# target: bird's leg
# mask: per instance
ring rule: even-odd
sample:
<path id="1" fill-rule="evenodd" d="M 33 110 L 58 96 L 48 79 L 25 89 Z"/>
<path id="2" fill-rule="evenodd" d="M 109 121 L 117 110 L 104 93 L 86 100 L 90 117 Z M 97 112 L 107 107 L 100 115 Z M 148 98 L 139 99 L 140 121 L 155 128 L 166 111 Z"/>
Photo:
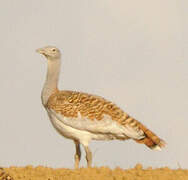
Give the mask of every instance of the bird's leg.
<path id="1" fill-rule="evenodd" d="M 79 142 L 75 140 L 74 143 L 75 143 L 76 151 L 74 158 L 75 158 L 75 167 L 76 169 L 79 168 L 79 164 L 81 157 L 80 143 Z"/>
<path id="2" fill-rule="evenodd" d="M 84 146 L 84 147 L 86 154 L 87 166 L 90 167 L 91 167 L 92 161 L 92 153 L 89 148 L 88 146 Z"/>

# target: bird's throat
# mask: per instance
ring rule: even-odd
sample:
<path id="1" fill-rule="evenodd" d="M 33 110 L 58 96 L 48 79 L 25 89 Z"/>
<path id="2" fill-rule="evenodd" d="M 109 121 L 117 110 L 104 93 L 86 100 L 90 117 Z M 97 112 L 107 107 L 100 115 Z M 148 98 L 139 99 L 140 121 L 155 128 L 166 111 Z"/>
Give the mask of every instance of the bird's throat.
<path id="1" fill-rule="evenodd" d="M 48 60 L 48 68 L 45 82 L 43 88 L 41 96 L 42 102 L 42 103 L 45 107 L 47 103 L 50 96 L 58 90 L 58 83 L 60 70 L 60 66 L 61 64 L 60 59 L 56 59 L 54 60 Z"/>

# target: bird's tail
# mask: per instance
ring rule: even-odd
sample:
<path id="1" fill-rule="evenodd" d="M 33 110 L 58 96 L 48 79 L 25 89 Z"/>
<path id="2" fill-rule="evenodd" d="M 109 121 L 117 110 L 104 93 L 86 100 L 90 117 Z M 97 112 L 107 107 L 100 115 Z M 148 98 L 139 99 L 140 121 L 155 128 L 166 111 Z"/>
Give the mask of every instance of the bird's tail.
<path id="1" fill-rule="evenodd" d="M 145 136 L 144 138 L 140 139 L 135 139 L 136 142 L 144 144 L 151 149 L 156 150 L 161 150 L 161 148 L 165 147 L 166 143 L 165 141 L 161 139 L 146 127 L 138 121 L 137 120 L 137 124 L 142 131 L 144 132 Z"/>

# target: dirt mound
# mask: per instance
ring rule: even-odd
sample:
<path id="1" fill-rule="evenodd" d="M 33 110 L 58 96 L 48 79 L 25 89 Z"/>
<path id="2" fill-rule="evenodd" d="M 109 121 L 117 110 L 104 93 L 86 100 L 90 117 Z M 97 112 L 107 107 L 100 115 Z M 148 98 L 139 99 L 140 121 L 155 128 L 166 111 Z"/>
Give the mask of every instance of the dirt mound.
<path id="1" fill-rule="evenodd" d="M 179 169 L 173 170 L 166 167 L 163 168 L 153 169 L 150 167 L 146 169 L 143 169 L 141 164 L 137 164 L 134 169 L 124 169 L 126 170 L 119 168 L 111 169 L 107 167 L 103 167 L 97 168 L 98 167 L 88 168 L 82 168 L 74 170 L 70 169 L 60 168 L 62 169 L 56 169 L 45 167 L 40 166 L 36 167 L 29 166 L 23 167 L 13 167 L 0 169 L 0 180 L 188 180 L 188 170 Z"/>

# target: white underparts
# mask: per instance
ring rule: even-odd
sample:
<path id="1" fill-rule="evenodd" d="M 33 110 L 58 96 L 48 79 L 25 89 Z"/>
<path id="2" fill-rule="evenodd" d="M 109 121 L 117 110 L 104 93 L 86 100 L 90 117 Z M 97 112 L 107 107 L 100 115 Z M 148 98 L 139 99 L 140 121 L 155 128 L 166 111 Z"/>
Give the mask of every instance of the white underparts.
<path id="1" fill-rule="evenodd" d="M 161 148 L 157 145 L 152 149 L 154 150 L 161 151 Z"/>
<path id="2" fill-rule="evenodd" d="M 99 121 L 97 120 L 91 120 L 87 118 L 82 117 L 79 113 L 77 118 L 65 117 L 60 114 L 56 113 L 55 111 L 51 109 L 47 109 L 48 114 L 53 125 L 59 133 L 65 137 L 78 140 L 83 144 L 87 144 L 92 140 L 107 140 L 120 139 L 124 140 L 129 138 L 140 139 L 144 137 L 143 132 L 138 132 L 136 131 L 132 128 L 128 126 L 123 126 L 119 124 L 115 121 L 111 119 L 110 115 L 105 115 L 103 119 Z"/>

